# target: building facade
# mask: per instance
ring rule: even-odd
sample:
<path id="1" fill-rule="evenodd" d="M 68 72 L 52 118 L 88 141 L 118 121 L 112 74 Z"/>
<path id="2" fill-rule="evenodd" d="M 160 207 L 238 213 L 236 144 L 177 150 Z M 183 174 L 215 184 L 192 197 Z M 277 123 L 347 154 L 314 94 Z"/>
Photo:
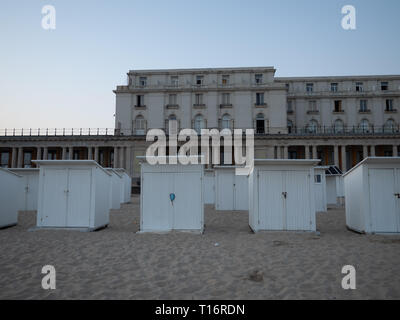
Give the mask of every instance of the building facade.
<path id="1" fill-rule="evenodd" d="M 146 142 L 146 134 L 149 129 L 164 129 L 168 134 L 170 120 L 176 120 L 179 129 L 192 128 L 198 132 L 203 128 L 232 129 L 242 129 L 255 128 L 255 158 L 321 159 L 321 165 L 335 165 L 346 171 L 368 156 L 398 156 L 400 141 L 400 75 L 392 76 L 292 77 L 288 78 L 276 77 L 274 67 L 252 68 L 181 69 L 159 70 L 138 70 L 129 72 L 127 85 L 117 87 L 114 91 L 116 98 L 115 128 L 107 131 L 98 129 L 70 132 L 3 131 L 0 135 L 0 165 L 4 167 L 18 167 L 31 166 L 32 159 L 94 159 L 104 166 L 124 167 L 136 180 L 140 174 L 137 156 L 143 156 L 150 142 Z"/>

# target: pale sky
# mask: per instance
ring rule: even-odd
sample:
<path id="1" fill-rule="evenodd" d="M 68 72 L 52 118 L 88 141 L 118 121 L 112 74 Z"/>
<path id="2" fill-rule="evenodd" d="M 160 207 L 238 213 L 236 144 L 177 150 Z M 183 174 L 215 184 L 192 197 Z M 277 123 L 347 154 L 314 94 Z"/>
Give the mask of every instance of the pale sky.
<path id="1" fill-rule="evenodd" d="M 126 84 L 126 73 L 132 69 L 147 69 L 215 67 L 274 66 L 277 70 L 276 76 L 351 75 L 400 74 L 400 1 L 396 0 L 217 0 L 122 1 L 88 0 L 83 1 L 67 0 L 0 0 L 0 128 L 72 128 L 110 128 L 114 127 L 115 96 L 112 91 L 118 85 Z M 356 30 L 343 30 L 341 26 L 341 8 L 345 5 L 353 5 L 356 9 Z M 54 5 L 56 12 L 56 30 L 44 30 L 41 25 L 43 5 Z"/>

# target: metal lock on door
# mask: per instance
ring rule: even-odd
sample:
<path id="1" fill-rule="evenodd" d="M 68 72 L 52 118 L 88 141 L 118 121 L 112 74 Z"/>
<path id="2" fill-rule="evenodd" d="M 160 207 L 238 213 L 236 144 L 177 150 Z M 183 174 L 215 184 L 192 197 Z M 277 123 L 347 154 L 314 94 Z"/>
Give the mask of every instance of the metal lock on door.
<path id="1" fill-rule="evenodd" d="M 283 197 L 286 199 L 287 197 L 287 192 L 282 192 Z"/>
<path id="2" fill-rule="evenodd" d="M 394 196 L 396 196 L 399 200 L 400 198 L 400 193 L 395 193 Z"/>

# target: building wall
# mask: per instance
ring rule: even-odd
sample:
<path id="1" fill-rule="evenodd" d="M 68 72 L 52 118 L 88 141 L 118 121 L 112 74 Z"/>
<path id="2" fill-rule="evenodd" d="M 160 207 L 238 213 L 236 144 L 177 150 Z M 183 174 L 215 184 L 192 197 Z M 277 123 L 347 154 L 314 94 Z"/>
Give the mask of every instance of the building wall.
<path id="1" fill-rule="evenodd" d="M 255 158 L 289 158 L 314 159 L 321 158 L 323 165 L 337 165 L 345 171 L 367 156 L 399 156 L 400 134 L 399 126 L 400 120 L 400 76 L 384 76 L 277 78 L 273 67 L 253 68 L 185 69 L 176 70 L 148 70 L 130 71 L 128 75 L 129 81 L 128 85 L 117 87 L 115 91 L 116 97 L 115 134 L 102 133 L 75 136 L 66 134 L 60 136 L 26 135 L 0 136 L 0 165 L 4 167 L 29 167 L 34 165 L 29 158 L 25 161 L 25 154 L 29 153 L 32 159 L 50 159 L 55 153 L 57 159 L 69 159 L 71 154 L 81 159 L 87 158 L 96 160 L 103 166 L 124 167 L 134 177 L 140 177 L 140 167 L 136 157 L 145 155 L 146 149 L 151 143 L 146 141 L 146 130 L 154 128 L 165 128 L 168 117 L 174 114 L 178 120 L 180 128 L 193 128 L 193 121 L 197 115 L 202 115 L 205 122 L 205 128 L 221 128 L 221 118 L 228 113 L 233 121 L 232 127 L 244 129 L 256 127 L 256 117 L 263 114 L 266 132 L 255 136 Z M 330 128 L 338 118 L 349 128 L 359 126 L 361 120 L 366 119 L 375 127 L 372 131 L 364 132 L 359 130 L 342 132 L 323 131 L 311 132 L 305 130 L 312 120 L 317 121 L 318 126 Z M 146 123 L 145 128 L 139 135 L 136 129 L 135 118 L 142 116 Z M 390 119 L 395 122 L 395 127 L 389 133 L 377 130 Z M 366 100 L 369 113 L 359 113 L 359 102 L 362 98 Z M 333 112 L 334 100 L 341 100 L 344 112 L 340 113 Z M 223 93 L 230 93 L 230 105 L 221 106 Z M 264 104 L 256 105 L 256 93 L 264 93 Z M 303 130 L 289 133 L 287 125 L 289 119 L 294 126 Z M 386 111 L 386 99 L 393 99 L 393 111 Z M 196 94 L 203 94 L 203 105 L 195 105 Z M 316 101 L 316 112 L 309 112 L 309 100 Z M 176 94 L 176 105 L 169 105 L 169 94 Z M 144 95 L 143 106 L 137 106 L 137 95 Z M 363 92 L 356 91 L 356 82 L 363 82 Z M 196 84 L 197 76 L 203 76 L 203 82 L 200 86 Z M 388 82 L 388 90 L 381 90 L 381 82 Z M 338 83 L 337 92 L 331 91 L 331 83 Z M 313 92 L 307 92 L 307 83 L 313 83 Z M 178 77 L 179 84 L 172 85 L 171 77 Z M 261 82 L 256 84 L 256 74 L 262 74 Z M 229 74 L 229 83 L 223 85 L 223 78 Z M 146 86 L 140 84 L 141 77 L 146 77 Z M 293 113 L 287 111 L 289 102 L 292 104 Z"/>

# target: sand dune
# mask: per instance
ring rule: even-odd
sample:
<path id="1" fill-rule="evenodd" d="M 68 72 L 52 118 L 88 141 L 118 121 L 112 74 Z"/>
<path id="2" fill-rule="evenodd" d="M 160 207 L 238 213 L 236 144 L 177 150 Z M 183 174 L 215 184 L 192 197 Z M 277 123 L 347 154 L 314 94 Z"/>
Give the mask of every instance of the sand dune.
<path id="1" fill-rule="evenodd" d="M 122 210 L 112 210 L 109 228 L 92 233 L 46 230 L 28 231 L 35 223 L 35 212 L 20 212 L 18 226 L 0 231 L 0 299 L 239 299 L 400 299 L 400 236 L 359 235 L 345 229 L 344 210 L 331 210 L 326 214 L 317 214 L 317 225 L 320 235 L 305 233 L 270 232 L 254 234 L 249 230 L 247 212 L 216 212 L 209 206 L 206 210 L 206 226 L 204 235 L 181 233 L 159 234 L 137 234 L 139 227 L 139 198 L 135 197 L 132 204 L 124 205 Z M 57 290 L 48 291 L 41 289 L 41 267 L 47 264 L 55 265 L 57 273 Z M 357 290 L 343 290 L 341 286 L 341 267 L 347 264 L 355 265 L 357 272 Z"/>

